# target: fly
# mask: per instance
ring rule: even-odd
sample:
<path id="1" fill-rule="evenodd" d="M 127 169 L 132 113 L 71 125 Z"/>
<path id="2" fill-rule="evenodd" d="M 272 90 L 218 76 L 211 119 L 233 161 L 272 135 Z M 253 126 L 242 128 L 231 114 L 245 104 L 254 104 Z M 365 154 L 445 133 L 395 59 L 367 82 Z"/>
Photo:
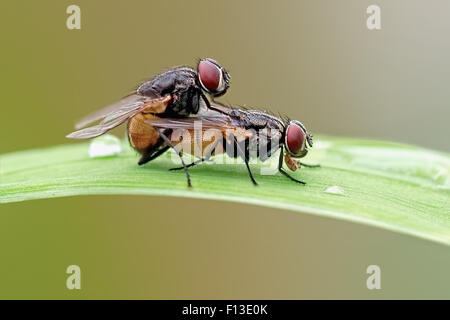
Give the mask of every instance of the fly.
<path id="1" fill-rule="evenodd" d="M 230 77 L 227 71 L 216 61 L 210 58 L 200 59 L 196 70 L 185 66 L 172 68 L 157 75 L 139 86 L 136 91 L 117 102 L 93 113 L 84 118 L 76 124 L 77 131 L 71 133 L 66 137 L 76 139 L 86 139 L 99 136 L 127 121 L 127 134 L 132 147 L 142 155 L 139 161 L 141 165 L 157 157 L 168 149 L 159 131 L 144 121 L 151 119 L 155 119 L 167 117 L 174 118 L 182 118 L 197 114 L 202 104 L 209 108 L 210 103 L 204 92 L 214 98 L 225 94 L 229 86 Z M 87 127 L 88 124 L 102 120 L 99 124 Z"/>
<path id="2" fill-rule="evenodd" d="M 296 170 L 302 165 L 306 167 L 318 167 L 318 165 L 308 165 L 296 160 L 306 156 L 308 152 L 308 147 L 312 147 L 313 143 L 312 137 L 301 122 L 295 120 L 283 119 L 265 111 L 257 110 L 249 110 L 223 105 L 212 101 L 207 113 L 193 117 L 179 119 L 169 118 L 147 119 L 146 123 L 159 130 L 165 130 L 165 143 L 176 151 L 181 158 L 184 149 L 200 159 L 187 165 L 182 161 L 183 166 L 172 170 L 184 169 L 190 186 L 190 177 L 188 168 L 209 160 L 214 155 L 225 153 L 231 157 L 240 158 L 245 162 L 248 174 L 253 184 L 258 185 L 249 166 L 250 158 L 256 157 L 263 162 L 270 158 L 276 151 L 280 150 L 277 170 L 295 183 L 304 184 L 306 183 L 293 177 L 283 168 L 283 162 L 292 171 Z M 183 141 L 176 145 L 176 141 L 185 140 L 186 132 L 188 137 L 194 137 L 187 140 L 188 147 L 183 146 Z M 198 143 L 199 129 L 201 135 L 200 148 L 194 146 Z M 201 152 L 196 154 L 195 150 Z"/>

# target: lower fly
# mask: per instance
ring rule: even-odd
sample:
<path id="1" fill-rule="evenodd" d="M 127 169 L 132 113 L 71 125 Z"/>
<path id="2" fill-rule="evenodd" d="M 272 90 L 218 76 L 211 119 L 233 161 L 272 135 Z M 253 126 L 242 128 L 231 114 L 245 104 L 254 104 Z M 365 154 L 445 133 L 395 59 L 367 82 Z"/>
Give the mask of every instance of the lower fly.
<path id="1" fill-rule="evenodd" d="M 280 149 L 277 169 L 280 173 L 296 183 L 303 184 L 306 183 L 291 176 L 284 168 L 283 163 L 292 171 L 296 170 L 302 165 L 308 167 L 318 167 L 318 165 L 307 165 L 297 160 L 306 156 L 309 148 L 313 145 L 312 137 L 301 122 L 295 120 L 283 119 L 265 111 L 257 110 L 247 110 L 212 102 L 206 112 L 193 117 L 183 118 L 159 118 L 146 120 L 146 122 L 156 129 L 163 138 L 167 148 L 173 148 L 181 158 L 182 166 L 170 170 L 184 170 L 190 186 L 190 176 L 188 168 L 210 160 L 213 156 L 224 153 L 230 157 L 243 159 L 253 185 L 258 185 L 249 166 L 250 159 L 256 158 L 263 162 L 271 158 Z M 182 158 L 184 152 L 195 156 L 199 159 L 186 165 Z"/>

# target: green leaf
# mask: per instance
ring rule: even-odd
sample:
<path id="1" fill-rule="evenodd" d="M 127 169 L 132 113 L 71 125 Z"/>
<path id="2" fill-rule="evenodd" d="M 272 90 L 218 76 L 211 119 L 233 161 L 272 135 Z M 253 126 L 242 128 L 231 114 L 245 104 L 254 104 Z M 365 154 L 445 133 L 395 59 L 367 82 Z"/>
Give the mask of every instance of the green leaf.
<path id="1" fill-rule="evenodd" d="M 89 142 L 5 154 L 0 156 L 0 199 L 2 203 L 44 198 L 79 195 L 108 194 L 165 195 L 226 200 L 286 209 L 361 223 L 408 234 L 450 245 L 450 158 L 447 154 L 396 143 L 338 138 L 320 136 L 304 161 L 308 163 L 321 163 L 321 168 L 302 168 L 291 175 L 305 181 L 306 185 L 297 184 L 278 173 L 274 175 L 260 175 L 260 168 L 277 164 L 276 155 L 269 162 L 252 164 L 252 169 L 259 186 L 253 186 L 242 163 L 232 164 L 203 164 L 190 169 L 193 187 L 188 189 L 184 171 L 167 171 L 176 166 L 171 159 L 177 159 L 174 153 L 167 153 L 154 161 L 143 166 L 137 166 L 138 155 L 124 144 L 125 148 L 121 155 L 102 158 L 90 158 L 88 154 Z M 230 160 L 220 157 L 216 160 Z"/>

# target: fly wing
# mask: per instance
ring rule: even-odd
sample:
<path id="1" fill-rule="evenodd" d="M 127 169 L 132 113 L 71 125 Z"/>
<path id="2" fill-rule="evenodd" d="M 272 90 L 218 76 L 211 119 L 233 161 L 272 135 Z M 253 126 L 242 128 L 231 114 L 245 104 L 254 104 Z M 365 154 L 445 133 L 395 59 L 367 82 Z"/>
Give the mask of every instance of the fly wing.
<path id="1" fill-rule="evenodd" d="M 211 129 L 220 131 L 227 140 L 233 141 L 236 139 L 240 141 L 243 139 L 248 139 L 254 137 L 255 133 L 244 128 L 239 120 L 222 113 L 211 110 L 209 110 L 207 114 L 202 116 L 182 118 L 163 118 L 147 119 L 145 122 L 156 128 L 178 130 L 199 131 L 203 131 Z"/>
<path id="2" fill-rule="evenodd" d="M 218 130 L 234 129 L 236 125 L 231 117 L 211 110 L 210 109 L 207 113 L 197 117 L 177 118 L 161 118 L 149 119 L 145 121 L 154 127 L 164 129 L 178 129 L 193 130 L 201 127 L 203 129 L 220 129 Z"/>
<path id="3" fill-rule="evenodd" d="M 119 108 L 98 118 L 99 119 L 104 118 L 100 124 L 86 128 L 73 132 L 66 136 L 67 138 L 78 139 L 86 139 L 96 137 L 118 126 L 137 114 L 144 111 L 149 112 L 154 112 L 156 113 L 163 112 L 172 98 L 170 96 L 149 100 L 144 100 L 147 98 L 140 96 L 140 100 L 136 101 L 131 100 L 132 102 L 121 105 Z"/>
<path id="4" fill-rule="evenodd" d="M 125 97 L 117 102 L 105 107 L 90 114 L 85 117 L 75 124 L 75 128 L 80 129 L 93 122 L 100 120 L 104 118 L 108 115 L 122 108 L 143 100 L 143 96 L 135 94 L 130 95 Z"/>
<path id="5" fill-rule="evenodd" d="M 96 137 L 103 134 L 108 131 L 118 126 L 134 115 L 138 113 L 144 102 L 138 102 L 125 106 L 104 118 L 104 119 L 100 124 L 89 127 L 73 132 L 66 136 L 67 138 L 78 139 L 86 139 Z"/>

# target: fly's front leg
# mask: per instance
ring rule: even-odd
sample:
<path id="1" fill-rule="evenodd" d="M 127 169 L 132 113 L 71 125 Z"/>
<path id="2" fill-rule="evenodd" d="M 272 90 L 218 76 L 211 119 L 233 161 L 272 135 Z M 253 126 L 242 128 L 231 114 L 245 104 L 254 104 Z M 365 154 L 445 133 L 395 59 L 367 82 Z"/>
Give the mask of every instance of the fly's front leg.
<path id="1" fill-rule="evenodd" d="M 169 146 L 176 152 L 180 159 L 182 164 L 185 171 L 186 176 L 187 180 L 188 187 L 192 187 L 190 177 L 188 170 L 188 168 L 183 160 L 181 151 L 177 150 L 174 145 L 170 140 L 163 132 L 162 130 L 158 130 L 160 135 Z"/>
<path id="2" fill-rule="evenodd" d="M 210 103 L 208 99 L 202 91 L 201 89 L 200 92 L 200 98 L 204 101 L 207 108 L 210 109 L 211 109 L 211 107 Z"/>
<path id="3" fill-rule="evenodd" d="M 301 166 L 311 168 L 317 168 L 322 166 L 319 164 L 306 164 L 302 162 L 299 162 Z"/>
<path id="4" fill-rule="evenodd" d="M 295 179 L 295 178 L 288 174 L 282 166 L 283 166 L 283 148 L 282 146 L 280 150 L 279 163 L 278 168 L 279 172 L 286 176 L 287 177 L 291 180 L 297 183 L 304 184 L 302 185 L 306 184 L 305 182 Z"/>

